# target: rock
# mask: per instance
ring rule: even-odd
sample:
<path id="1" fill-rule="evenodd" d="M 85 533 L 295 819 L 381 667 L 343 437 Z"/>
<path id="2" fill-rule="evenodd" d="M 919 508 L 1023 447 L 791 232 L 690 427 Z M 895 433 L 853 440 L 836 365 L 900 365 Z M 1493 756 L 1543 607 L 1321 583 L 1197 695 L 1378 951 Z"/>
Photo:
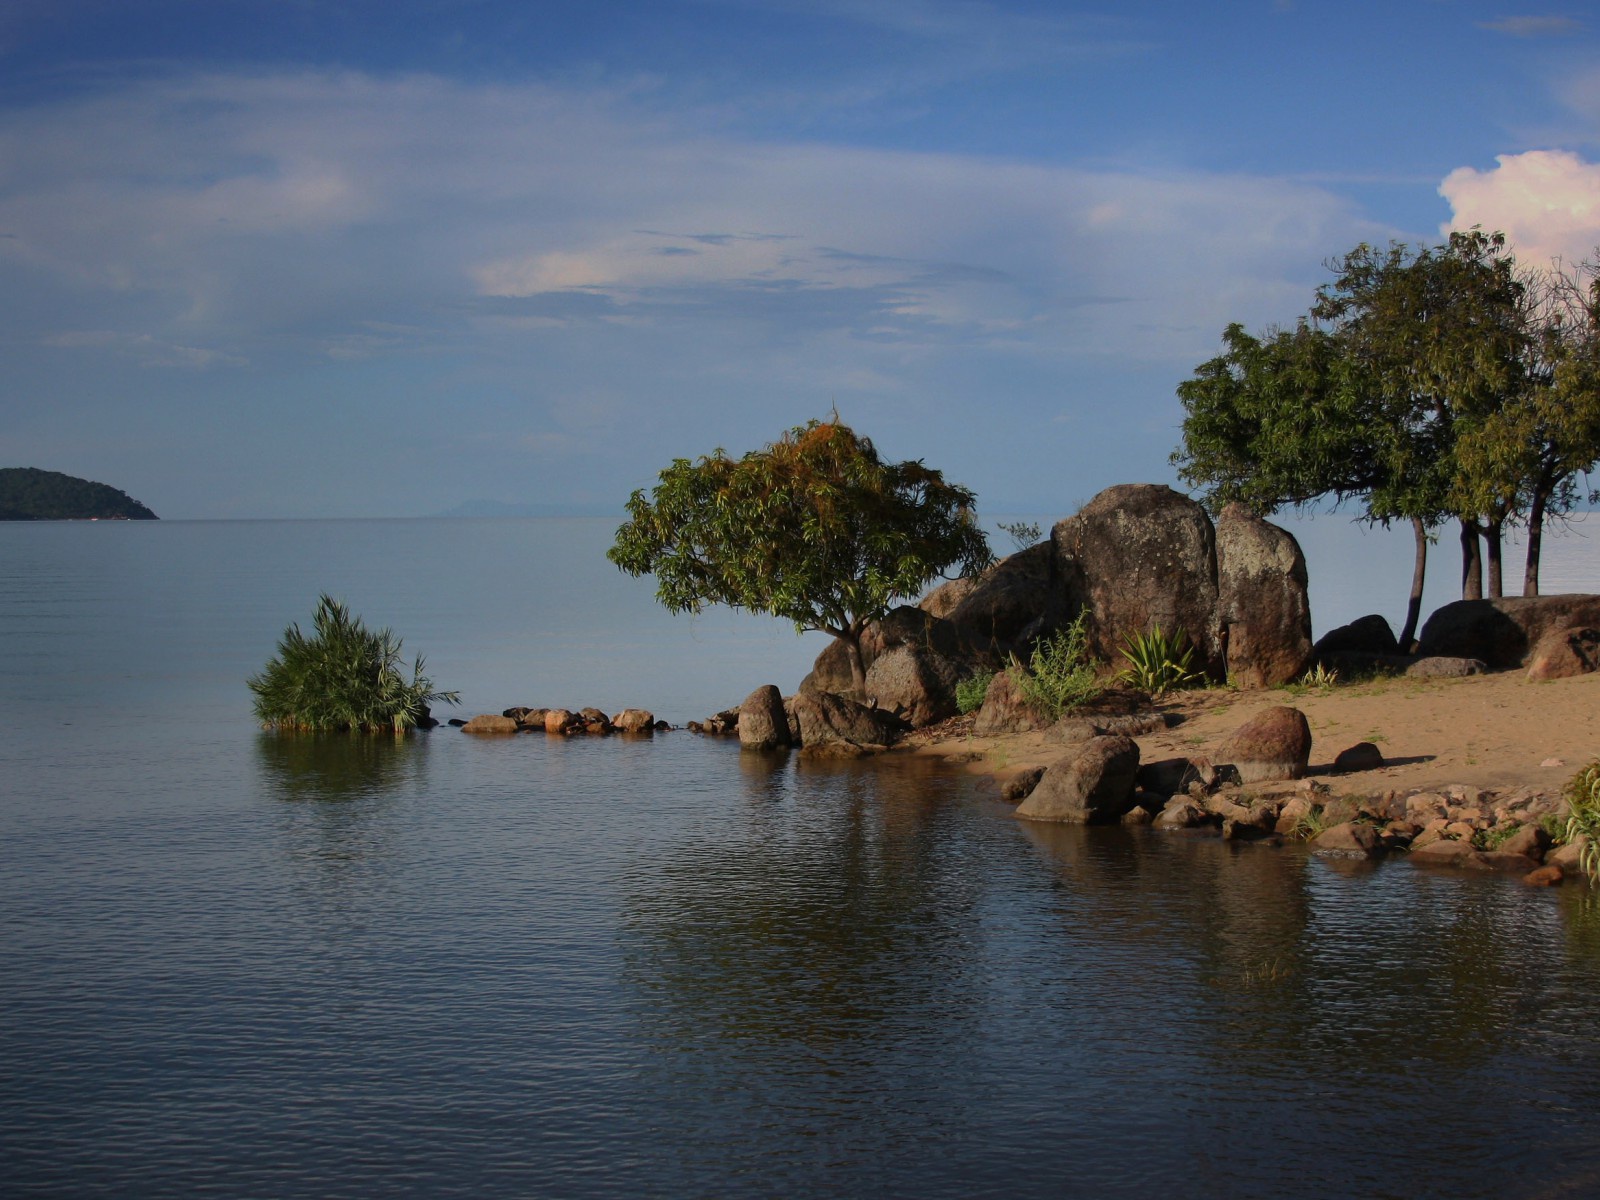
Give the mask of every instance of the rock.
<path id="1" fill-rule="evenodd" d="M 1025 699 L 1010 669 L 995 672 L 974 723 L 974 733 L 980 735 L 1033 731 L 1046 728 L 1053 723 L 1050 716 Z"/>
<path id="2" fill-rule="evenodd" d="M 1246 784 L 1262 780 L 1301 779 L 1309 762 L 1311 736 L 1308 722 L 1300 710 L 1287 706 L 1275 706 L 1264 710 L 1232 734 L 1218 751 L 1216 759 L 1233 764 L 1241 783 Z"/>
<path id="3" fill-rule="evenodd" d="M 1020 772 L 1004 785 L 1001 792 L 1002 798 L 1012 802 L 1019 802 L 1029 796 L 1035 789 L 1045 771 L 1045 767 L 1035 767 Z"/>
<path id="4" fill-rule="evenodd" d="M 1587 594 L 1562 595 L 1455 601 L 1440 608 L 1425 622 L 1419 642 L 1420 654 L 1477 658 L 1495 670 L 1526 666 L 1535 648 L 1548 633 L 1569 629 L 1600 627 L 1600 596 Z"/>
<path id="5" fill-rule="evenodd" d="M 1545 857 L 1545 864 L 1559 867 L 1568 874 L 1582 875 L 1582 854 L 1588 843 L 1587 836 L 1581 835 L 1576 839 L 1550 850 Z"/>
<path id="6" fill-rule="evenodd" d="M 1600 629 L 1588 626 L 1575 626 L 1547 631 L 1540 637 L 1528 659 L 1528 678 L 1535 680 L 1565 678 L 1595 672 L 1600 666 Z"/>
<path id="7" fill-rule="evenodd" d="M 1404 667 L 1403 675 L 1413 678 L 1456 678 L 1478 675 L 1486 672 L 1487 666 L 1481 659 L 1433 655 L 1410 660 Z"/>
<path id="8" fill-rule="evenodd" d="M 909 644 L 901 644 L 876 657 L 866 676 L 866 692 L 879 706 L 900 713 L 914 729 L 927 726 L 956 715 L 959 711 L 955 696 L 955 687 L 965 673 L 958 664 L 932 650 Z"/>
<path id="9" fill-rule="evenodd" d="M 1479 852 L 1474 862 L 1465 864 L 1493 870 L 1517 873 L 1524 876 L 1540 866 L 1539 861 L 1525 855 L 1507 852 L 1503 849 Z"/>
<path id="10" fill-rule="evenodd" d="M 1296 796 L 1287 800 L 1279 810 L 1278 817 L 1274 825 L 1274 832 L 1283 835 L 1292 835 L 1299 827 L 1301 822 L 1312 813 L 1316 806 L 1314 800 L 1309 796 Z"/>
<path id="11" fill-rule="evenodd" d="M 1443 838 L 1424 844 L 1419 836 L 1409 856 L 1412 862 L 1430 865 L 1466 865 L 1468 861 L 1477 859 L 1477 851 L 1467 842 Z"/>
<path id="12" fill-rule="evenodd" d="M 447 725 L 458 728 L 462 728 L 467 724 L 466 720 L 459 718 L 452 718 L 447 721 Z"/>
<path id="13" fill-rule="evenodd" d="M 1370 824 L 1353 822 L 1345 822 L 1326 829 L 1311 842 L 1313 853 L 1332 857 L 1373 858 L 1383 853 L 1386 848 L 1379 830 Z"/>
<path id="14" fill-rule="evenodd" d="M 958 593 L 946 593 L 930 610 L 926 600 L 919 606 L 947 619 L 956 629 L 963 643 L 992 647 L 998 652 L 1017 648 L 1024 632 L 1043 616 L 1051 627 L 1063 626 L 1070 618 L 1064 610 L 1063 597 L 1052 586 L 1053 546 L 1045 541 L 1000 560 L 976 579 L 952 581 L 946 588 L 964 585 Z M 946 604 L 954 596 L 955 604 Z"/>
<path id="15" fill-rule="evenodd" d="M 524 711 L 523 715 L 517 719 L 519 724 L 529 730 L 542 730 L 548 710 L 544 708 L 531 708 Z"/>
<path id="16" fill-rule="evenodd" d="M 1118 661 L 1124 637 L 1160 628 L 1166 634 L 1186 633 L 1196 648 L 1196 666 L 1219 680 L 1225 671 L 1218 615 L 1217 561 L 1214 528 L 1199 504 L 1163 485 L 1131 484 L 1111 487 L 1095 496 L 1079 513 L 1056 524 L 1051 537 L 1063 612 L 1086 611 L 1090 653 L 1105 661 Z"/>
<path id="17" fill-rule="evenodd" d="M 547 733 L 567 735 L 582 728 L 583 722 L 581 716 L 566 709 L 554 708 L 546 711 L 544 722 L 544 728 Z"/>
<path id="18" fill-rule="evenodd" d="M 1142 764 L 1137 775 L 1137 784 L 1140 789 L 1161 796 L 1168 797 L 1187 792 L 1192 784 L 1199 784 L 1202 790 L 1209 789 L 1216 781 L 1216 772 L 1208 760 L 1202 758 L 1178 757 Z"/>
<path id="19" fill-rule="evenodd" d="M 1155 814 L 1145 807 L 1136 804 L 1121 816 L 1121 823 L 1130 826 L 1137 826 L 1148 825 L 1153 822 Z"/>
<path id="20" fill-rule="evenodd" d="M 814 662 L 812 671 L 803 678 L 798 689 L 801 694 L 828 694 L 855 695 L 855 683 L 850 664 L 848 647 L 842 640 L 835 638 L 819 654 Z"/>
<path id="21" fill-rule="evenodd" d="M 1302 551 L 1292 535 L 1235 503 L 1226 506 L 1215 525 L 1219 615 L 1228 680 L 1242 688 L 1272 688 L 1300 677 L 1311 655 L 1311 627 L 1306 565 Z"/>
<path id="22" fill-rule="evenodd" d="M 1074 753 L 1064 757 L 1049 767 L 1032 793 L 1017 810 L 1017 816 L 1030 820 L 1079 823 L 1119 819 L 1131 806 L 1139 759 L 1137 743 L 1126 737 L 1108 736 L 1093 738 Z"/>
<path id="23" fill-rule="evenodd" d="M 1448 817 L 1449 807 L 1447 800 L 1439 794 L 1430 792 L 1418 792 L 1405 798 L 1405 816 L 1408 821 L 1423 825 L 1437 818 Z"/>
<path id="24" fill-rule="evenodd" d="M 1210 815 L 1194 803 L 1181 797 L 1174 797 L 1155 818 L 1153 825 L 1159 829 L 1185 829 L 1198 827 L 1209 823 Z"/>
<path id="25" fill-rule="evenodd" d="M 586 707 L 578 712 L 583 721 L 584 731 L 593 734 L 606 734 L 612 732 L 614 728 L 609 715 L 596 707 Z"/>
<path id="26" fill-rule="evenodd" d="M 1400 657 L 1402 650 L 1388 621 L 1381 615 L 1371 614 L 1329 632 L 1316 642 L 1313 648 L 1314 661 L 1329 663 L 1329 655 L 1351 654 Z"/>
<path id="27" fill-rule="evenodd" d="M 1333 766 L 1337 771 L 1352 772 L 1376 769 L 1384 767 L 1384 760 L 1380 749 L 1374 743 L 1363 741 L 1340 752 L 1335 758 Z"/>
<path id="28" fill-rule="evenodd" d="M 1522 880 L 1526 885 L 1543 887 L 1556 886 L 1563 882 L 1565 876 L 1561 867 L 1552 865 L 1545 865 L 1527 873 Z"/>
<path id="29" fill-rule="evenodd" d="M 617 731 L 630 734 L 653 733 L 656 721 L 654 714 L 646 710 L 627 708 L 612 718 L 612 725 Z"/>
<path id="30" fill-rule="evenodd" d="M 870 750 L 882 748 L 894 743 L 905 724 L 886 711 L 868 707 L 842 696 L 822 693 L 795 696 L 792 709 L 799 727 L 800 741 L 803 747 L 814 756 L 831 747 L 836 751 L 843 746 L 853 746 Z"/>
<path id="31" fill-rule="evenodd" d="M 514 707 L 503 710 L 502 715 L 520 724 L 526 724 L 525 717 L 532 710 L 526 707 Z"/>
<path id="32" fill-rule="evenodd" d="M 462 726 L 462 732 L 474 734 L 514 734 L 520 729 L 516 720 L 502 715 L 482 714 L 473 717 Z"/>
<path id="33" fill-rule="evenodd" d="M 778 687 L 768 684 L 756 689 L 740 704 L 737 728 L 742 748 L 755 751 L 766 751 L 791 745 L 790 728 L 783 698 Z"/>
<path id="34" fill-rule="evenodd" d="M 1537 862 L 1542 862 L 1551 844 L 1551 839 L 1548 833 L 1538 825 L 1527 824 L 1521 826 L 1500 845 L 1499 849 L 1507 853 L 1525 856 Z"/>

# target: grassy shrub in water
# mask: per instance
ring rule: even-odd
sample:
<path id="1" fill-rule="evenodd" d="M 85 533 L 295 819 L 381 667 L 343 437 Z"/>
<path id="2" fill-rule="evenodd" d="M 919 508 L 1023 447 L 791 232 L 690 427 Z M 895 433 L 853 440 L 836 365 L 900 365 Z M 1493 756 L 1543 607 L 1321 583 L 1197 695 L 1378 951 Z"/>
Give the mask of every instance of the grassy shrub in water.
<path id="1" fill-rule="evenodd" d="M 994 674 L 993 672 L 982 672 L 961 681 L 955 686 L 955 697 L 959 712 L 964 715 L 975 711 L 981 707 Z"/>
<path id="2" fill-rule="evenodd" d="M 1092 700 L 1102 692 L 1095 663 L 1088 654 L 1085 615 L 1081 614 L 1070 626 L 1037 643 L 1026 669 L 1013 657 L 1010 669 L 1024 698 L 1053 719 L 1058 719 L 1066 712 Z"/>
<path id="3" fill-rule="evenodd" d="M 1144 691 L 1156 699 L 1169 691 L 1198 686 L 1204 681 L 1204 673 L 1193 670 L 1194 648 L 1185 630 L 1176 630 L 1169 638 L 1158 626 L 1145 635 L 1129 634 L 1120 653 L 1130 664 L 1116 676 L 1119 681 Z"/>
<path id="4" fill-rule="evenodd" d="M 1565 833 L 1567 842 L 1575 842 L 1580 835 L 1588 837 L 1588 843 L 1582 854 L 1581 867 L 1592 881 L 1600 877 L 1600 760 L 1595 760 L 1577 773 L 1567 785 L 1565 796 L 1569 809 Z"/>
<path id="5" fill-rule="evenodd" d="M 457 692 L 434 692 L 432 682 L 422 674 L 423 658 L 414 659 L 409 680 L 403 675 L 399 640 L 387 629 L 372 632 L 344 605 L 324 594 L 320 597 L 310 638 L 293 623 L 279 641 L 277 654 L 247 684 L 255 695 L 254 714 L 264 725 L 293 730 L 348 730 L 401 732 L 414 726 L 432 702 L 459 703 Z"/>

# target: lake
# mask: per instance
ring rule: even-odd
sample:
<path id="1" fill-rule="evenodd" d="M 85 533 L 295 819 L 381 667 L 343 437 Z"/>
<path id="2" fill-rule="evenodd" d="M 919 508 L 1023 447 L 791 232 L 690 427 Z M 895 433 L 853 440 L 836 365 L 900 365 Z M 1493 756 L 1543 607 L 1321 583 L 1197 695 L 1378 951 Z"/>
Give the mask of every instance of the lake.
<path id="1" fill-rule="evenodd" d="M 649 739 L 471 738 L 449 729 L 395 738 L 276 737 L 253 727 L 244 681 L 325 590 L 404 637 L 439 686 L 463 690 L 466 714 L 518 704 L 650 708 L 676 723 L 708 714 L 767 681 L 791 691 L 823 640 L 747 614 L 673 618 L 602 559 L 614 521 L 581 519 L 0 525 L 0 1193 L 21 1196 L 1107 1196 L 1571 1196 L 1600 1194 L 1600 902 L 1585 888 L 1538 890 L 1475 875 L 1324 862 L 1305 854 L 1139 830 L 1030 827 L 972 778 L 923 763 L 814 764 L 676 732 Z M 1295 526 L 1309 549 L 1318 632 L 1374 609 L 1397 617 L 1409 578 L 1409 538 L 1362 539 L 1340 517 Z M 1598 585 L 1591 543 L 1577 535 L 1550 543 L 1546 591 Z M 1447 593 L 1454 565 L 1444 546 L 1435 570 Z"/>

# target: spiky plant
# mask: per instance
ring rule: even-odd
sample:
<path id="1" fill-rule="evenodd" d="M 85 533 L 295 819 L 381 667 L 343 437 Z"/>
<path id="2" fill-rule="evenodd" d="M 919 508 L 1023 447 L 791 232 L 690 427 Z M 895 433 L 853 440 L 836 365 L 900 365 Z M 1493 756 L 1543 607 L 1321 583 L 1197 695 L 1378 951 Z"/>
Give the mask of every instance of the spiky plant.
<path id="1" fill-rule="evenodd" d="M 310 638 L 292 623 L 280 639 L 277 654 L 247 683 L 254 695 L 254 714 L 264 725 L 281 729 L 314 730 L 402 731 L 414 727 L 432 702 L 459 703 L 458 693 L 434 691 L 419 656 L 414 660 L 409 681 L 402 672 L 401 641 L 388 630 L 370 631 L 345 605 L 325 594 L 319 597 Z"/>
<path id="2" fill-rule="evenodd" d="M 1580 866 L 1592 881 L 1600 879 L 1600 760 L 1596 760 L 1581 770 L 1569 781 L 1565 793 L 1569 813 L 1566 823 L 1565 840 L 1570 843 L 1584 837 L 1588 839 L 1580 857 Z"/>
<path id="3" fill-rule="evenodd" d="M 1120 652 L 1129 665 L 1118 674 L 1118 680 L 1148 693 L 1158 699 L 1168 691 L 1197 686 L 1205 681 L 1203 673 L 1193 669 L 1195 649 L 1184 630 L 1179 629 L 1169 636 L 1158 625 L 1146 634 L 1129 633 Z"/>

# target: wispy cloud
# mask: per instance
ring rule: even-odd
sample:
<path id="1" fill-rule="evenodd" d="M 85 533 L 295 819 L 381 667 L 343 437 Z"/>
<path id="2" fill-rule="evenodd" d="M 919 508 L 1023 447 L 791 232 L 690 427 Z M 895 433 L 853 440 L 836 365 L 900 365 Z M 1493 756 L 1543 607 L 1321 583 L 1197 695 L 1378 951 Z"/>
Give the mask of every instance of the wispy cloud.
<path id="1" fill-rule="evenodd" d="M 1564 37 L 1582 33 L 1584 24 L 1573 17 L 1562 15 L 1516 15 L 1477 23 L 1479 28 L 1519 38 Z"/>

